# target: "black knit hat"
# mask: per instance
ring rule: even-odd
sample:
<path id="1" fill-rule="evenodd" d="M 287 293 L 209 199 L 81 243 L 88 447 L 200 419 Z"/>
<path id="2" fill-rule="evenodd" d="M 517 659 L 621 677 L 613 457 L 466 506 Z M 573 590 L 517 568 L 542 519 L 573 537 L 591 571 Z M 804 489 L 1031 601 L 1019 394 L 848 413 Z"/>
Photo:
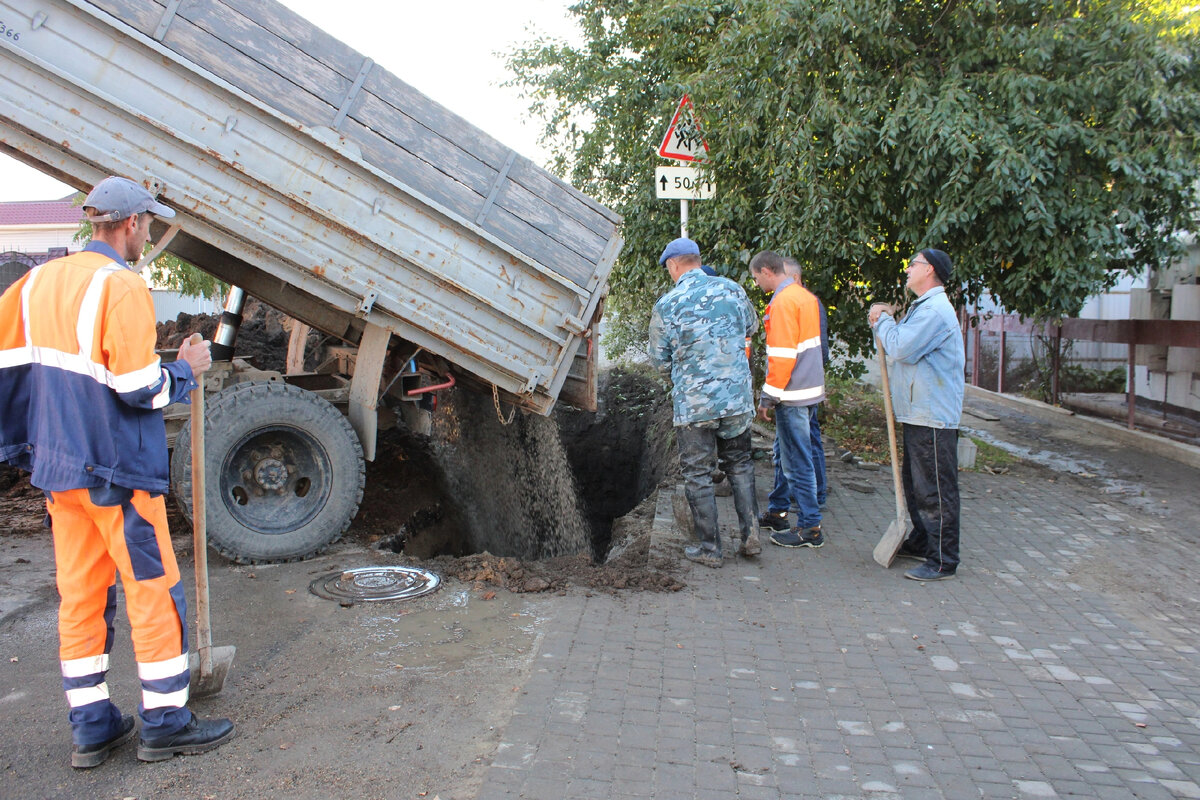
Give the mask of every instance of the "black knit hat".
<path id="1" fill-rule="evenodd" d="M 939 281 L 944 285 L 948 284 L 953 271 L 952 263 L 950 257 L 943 251 L 936 249 L 926 249 L 919 252 L 932 266 Z"/>

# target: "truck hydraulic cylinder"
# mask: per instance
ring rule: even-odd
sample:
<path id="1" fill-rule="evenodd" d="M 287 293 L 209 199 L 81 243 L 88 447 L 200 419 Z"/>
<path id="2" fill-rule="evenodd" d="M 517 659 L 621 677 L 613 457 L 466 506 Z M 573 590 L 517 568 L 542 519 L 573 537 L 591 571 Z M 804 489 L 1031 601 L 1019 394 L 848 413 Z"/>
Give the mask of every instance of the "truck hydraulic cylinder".
<path id="1" fill-rule="evenodd" d="M 231 285 L 217 329 L 213 337 L 211 352 L 213 361 L 230 361 L 233 357 L 237 336 L 242 320 L 242 311 L 244 307 L 246 297 L 244 291 L 238 287 Z"/>

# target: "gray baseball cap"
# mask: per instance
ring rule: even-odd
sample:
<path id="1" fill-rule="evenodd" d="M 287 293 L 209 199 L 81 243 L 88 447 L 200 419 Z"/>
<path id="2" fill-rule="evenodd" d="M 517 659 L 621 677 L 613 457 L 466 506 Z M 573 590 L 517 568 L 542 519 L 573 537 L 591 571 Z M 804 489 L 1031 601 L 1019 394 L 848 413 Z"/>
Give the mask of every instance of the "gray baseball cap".
<path id="1" fill-rule="evenodd" d="M 107 222 L 118 221 L 140 213 L 148 212 L 165 219 L 174 218 L 175 211 L 160 203 L 141 185 L 127 178 L 114 176 L 106 178 L 95 186 L 84 201 L 83 206 L 90 222 Z"/>

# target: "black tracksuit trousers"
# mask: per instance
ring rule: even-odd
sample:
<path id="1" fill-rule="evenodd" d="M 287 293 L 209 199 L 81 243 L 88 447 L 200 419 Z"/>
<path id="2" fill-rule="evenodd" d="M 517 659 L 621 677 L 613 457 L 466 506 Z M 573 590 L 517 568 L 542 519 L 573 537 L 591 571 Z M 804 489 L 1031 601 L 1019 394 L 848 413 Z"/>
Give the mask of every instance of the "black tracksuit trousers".
<path id="1" fill-rule="evenodd" d="M 927 561 L 944 572 L 955 572 L 959 563 L 960 501 L 958 485 L 957 455 L 958 429 L 940 429 L 903 423 L 904 458 L 902 468 L 903 488 L 913 528 L 905 545 L 924 555 Z"/>

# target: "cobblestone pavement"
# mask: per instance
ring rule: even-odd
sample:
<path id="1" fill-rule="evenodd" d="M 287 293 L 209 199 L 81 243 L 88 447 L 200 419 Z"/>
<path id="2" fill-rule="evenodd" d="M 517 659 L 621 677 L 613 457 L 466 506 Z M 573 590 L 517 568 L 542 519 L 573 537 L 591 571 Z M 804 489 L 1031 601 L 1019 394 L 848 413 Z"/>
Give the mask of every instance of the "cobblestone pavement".
<path id="1" fill-rule="evenodd" d="M 894 513 L 890 474 L 831 461 L 832 494 L 823 525 L 829 542 L 821 550 L 787 550 L 767 544 L 757 560 L 727 558 L 723 569 L 690 568 L 687 589 L 673 595 L 571 596 L 556 600 L 528 680 L 487 774 L 478 798 L 906 798 L 1200 798 L 1200 586 L 1193 575 L 1199 523 L 1193 498 L 1200 474 L 1186 466 L 1156 463 L 1153 469 L 1174 481 L 1129 489 L 1145 476 L 1129 452 L 1094 441 L 1088 469 L 1110 469 L 1112 474 L 1054 472 L 1040 465 L 1017 465 L 1008 474 L 963 473 L 963 563 L 956 579 L 926 585 L 902 578 L 907 561 L 885 570 L 873 563 L 870 552 Z M 735 518 L 731 501 L 722 499 L 721 520 L 727 536 Z M 759 497 L 768 491 L 767 463 L 759 462 Z M 992 411 L 1012 424 L 1011 414 L 997 405 Z"/>

